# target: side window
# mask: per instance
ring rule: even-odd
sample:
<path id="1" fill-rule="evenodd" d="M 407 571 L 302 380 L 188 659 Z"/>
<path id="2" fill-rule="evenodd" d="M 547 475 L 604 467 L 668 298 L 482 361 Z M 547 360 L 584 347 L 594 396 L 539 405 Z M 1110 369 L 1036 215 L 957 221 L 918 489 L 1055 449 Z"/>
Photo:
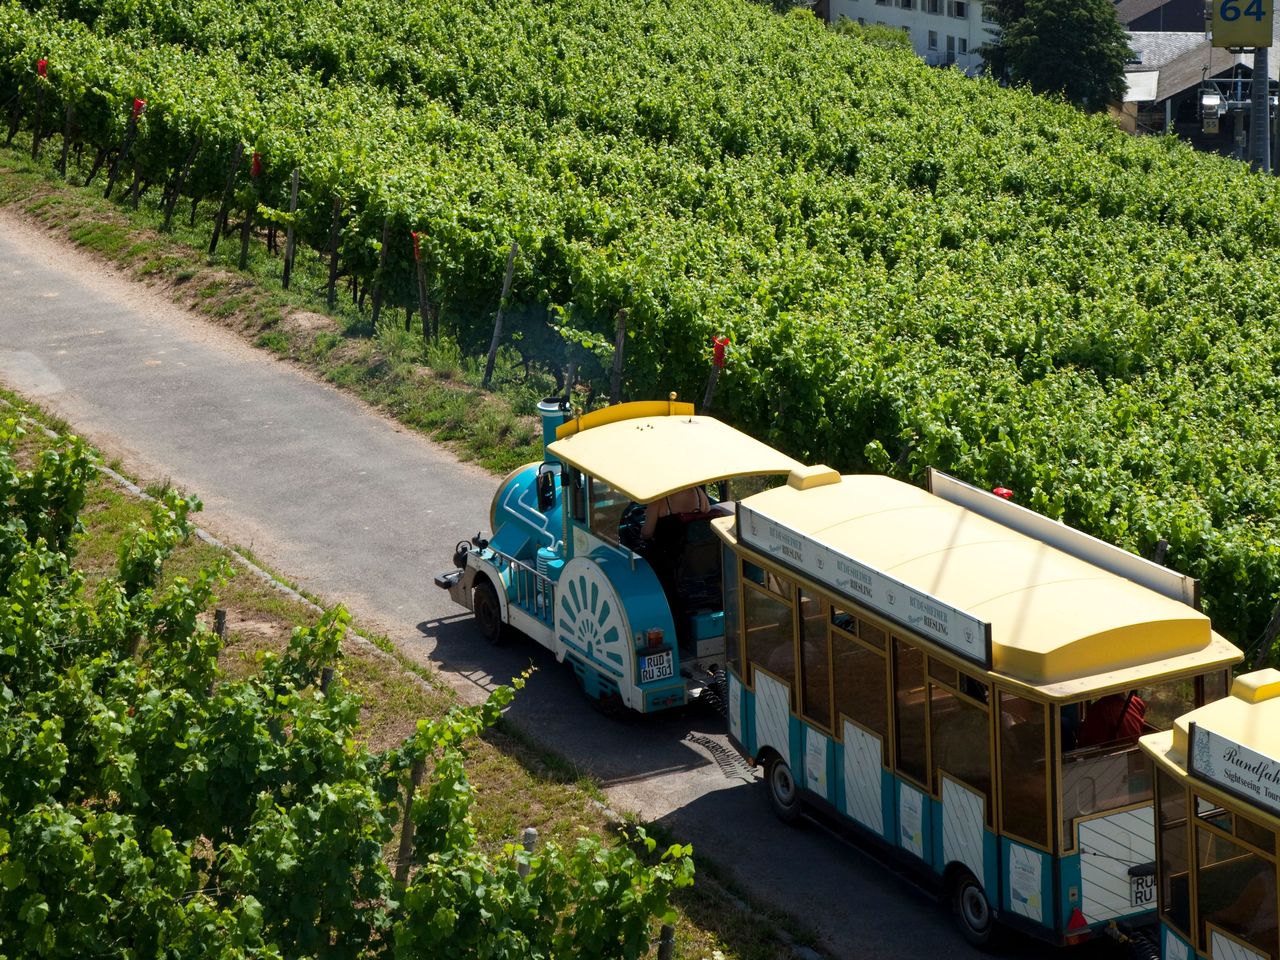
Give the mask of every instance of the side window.
<path id="1" fill-rule="evenodd" d="M 792 604 L 789 585 L 785 596 L 769 592 L 748 582 L 743 584 L 743 616 L 746 640 L 746 654 L 751 670 L 750 682 L 754 685 L 754 668 L 759 667 L 790 684 L 794 695 L 795 690 L 796 666 Z"/>
<path id="2" fill-rule="evenodd" d="M 628 498 L 620 494 L 605 483 L 595 478 L 589 480 L 590 500 L 590 528 L 593 534 L 612 543 L 618 542 L 620 521 L 623 512 L 630 502 Z"/>
<path id="3" fill-rule="evenodd" d="M 1195 824 L 1195 884 L 1199 943 L 1208 945 L 1215 935 L 1211 928 L 1217 927 L 1252 949 L 1246 955 L 1276 956 L 1280 951 L 1280 937 L 1277 933 L 1277 865 L 1274 855 L 1274 831 L 1263 831 L 1271 845 L 1259 850 L 1248 845 L 1257 838 L 1259 826 L 1246 820 L 1246 833 L 1239 831 L 1241 817 L 1235 815 L 1235 825 L 1211 826 L 1219 817 Z M 1221 956 L 1215 945 L 1214 953 Z"/>
<path id="4" fill-rule="evenodd" d="M 739 677 L 743 676 L 740 627 L 741 629 L 739 582 L 738 576 L 739 566 L 736 556 L 728 545 L 724 544 L 722 548 L 723 589 L 724 601 L 724 623 L 726 647 L 726 665 L 737 673 Z"/>
<path id="5" fill-rule="evenodd" d="M 925 655 L 921 649 L 895 636 L 892 640 L 893 657 L 896 764 L 898 771 L 914 780 L 928 790 L 930 786 L 927 735 L 927 712 L 928 706 L 925 673 Z"/>
<path id="6" fill-rule="evenodd" d="M 1196 678 L 1196 705 L 1198 706 L 1213 702 L 1223 698 L 1227 695 L 1230 685 L 1230 670 L 1215 670 Z"/>
<path id="7" fill-rule="evenodd" d="M 831 679 L 830 656 L 826 626 L 825 603 L 798 590 L 800 619 L 801 681 L 801 712 L 804 717 L 819 726 L 831 729 Z"/>
<path id="8" fill-rule="evenodd" d="M 949 667 L 935 671 L 935 661 L 930 660 L 930 672 L 936 679 L 930 683 L 930 710 L 931 748 L 936 787 L 938 772 L 944 772 L 985 796 L 989 823 L 993 812 L 991 784 L 992 778 L 990 731 L 986 684 L 980 679 Z"/>
<path id="9" fill-rule="evenodd" d="M 884 761 L 888 763 L 888 690 L 884 633 L 875 627 L 838 609 L 833 607 L 831 632 L 832 666 L 835 716 L 838 724 L 840 716 L 846 716 L 886 739 Z"/>
<path id="10" fill-rule="evenodd" d="M 1190 937 L 1190 880 L 1187 791 L 1180 783 L 1161 771 L 1157 771 L 1157 833 L 1159 841 L 1160 879 L 1161 888 L 1159 901 L 1163 919 L 1181 933 L 1183 937 Z"/>
<path id="11" fill-rule="evenodd" d="M 585 476 L 575 468 L 567 467 L 567 479 L 570 490 L 571 511 L 573 519 L 581 523 L 585 523 L 587 518 Z"/>
<path id="12" fill-rule="evenodd" d="M 1003 832 L 1044 847 L 1049 847 L 1048 811 L 1047 724 L 1047 705 L 1002 691 L 999 695 L 1000 717 L 1000 772 Z"/>

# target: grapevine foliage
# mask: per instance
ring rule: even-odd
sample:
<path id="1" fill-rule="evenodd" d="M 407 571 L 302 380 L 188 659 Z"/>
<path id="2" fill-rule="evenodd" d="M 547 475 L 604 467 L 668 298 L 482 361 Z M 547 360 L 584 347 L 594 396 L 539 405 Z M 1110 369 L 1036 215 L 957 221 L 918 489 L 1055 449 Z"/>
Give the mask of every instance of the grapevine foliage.
<path id="1" fill-rule="evenodd" d="M 79 440 L 49 450 L 24 470 L 13 453 L 17 429 L 0 425 L 0 811 L 0 957 L 340 958 L 345 957 L 637 957 L 646 952 L 655 917 L 666 915 L 672 890 L 692 881 L 688 847 L 674 846 L 655 858 L 652 840 L 613 846 L 585 838 L 567 852 L 551 844 L 531 855 L 510 846 L 490 854 L 470 824 L 471 788 L 463 765 L 468 742 L 496 719 L 514 690 L 500 687 L 485 704 L 427 721 L 401 746 L 378 755 L 359 745 L 359 699 L 338 675 L 322 694 L 317 685 L 321 669 L 338 657 L 348 618 L 339 609 L 312 628 L 295 629 L 286 652 L 262 655 L 254 675 L 239 681 L 218 675 L 219 638 L 198 620 L 228 569 L 219 563 L 190 579 L 161 577 L 164 561 L 188 534 L 198 501 L 170 493 L 154 505 L 150 521 L 127 536 L 116 574 L 89 595 L 74 562 L 78 514 L 95 468 Z M 402 774 L 420 759 L 428 771 L 413 808 L 415 870 L 407 886 L 398 885 L 382 854 L 403 812 Z"/>
<path id="2" fill-rule="evenodd" d="M 292 169 L 302 176 L 296 225 L 302 242 L 325 254 L 337 203 L 341 268 L 369 282 L 377 273 L 384 221 L 392 241 L 381 278 L 393 303 L 416 300 L 410 230 L 418 230 L 431 300 L 466 350 L 485 346 L 512 239 L 521 246 L 505 317 L 520 349 L 556 363 L 569 343 L 595 361 L 612 339 L 617 311 L 627 309 L 626 392 L 631 396 L 702 395 L 712 335 L 730 335 L 734 350 L 716 396 L 716 412 L 801 459 L 919 479 L 930 464 L 982 485 L 1011 487 L 1020 502 L 1148 557 L 1167 539 L 1167 563 L 1199 579 L 1215 626 L 1243 644 L 1260 635 L 1280 588 L 1280 470 L 1275 444 L 1280 363 L 1280 202 L 1274 181 L 1166 138 L 1128 138 L 1110 122 L 1031 95 L 926 67 L 906 51 L 738 0 L 513 0 L 498 7 L 475 0 L 397 3 L 373 0 L 0 0 L 0 97 L 23 93 L 15 116 L 30 127 L 39 101 L 47 133 L 60 133 L 71 105 L 74 141 L 102 159 L 125 145 L 134 98 L 147 101 L 121 169 L 142 184 L 176 184 L 192 199 L 219 201 L 236 144 L 245 143 L 234 205 L 283 223 Z"/>

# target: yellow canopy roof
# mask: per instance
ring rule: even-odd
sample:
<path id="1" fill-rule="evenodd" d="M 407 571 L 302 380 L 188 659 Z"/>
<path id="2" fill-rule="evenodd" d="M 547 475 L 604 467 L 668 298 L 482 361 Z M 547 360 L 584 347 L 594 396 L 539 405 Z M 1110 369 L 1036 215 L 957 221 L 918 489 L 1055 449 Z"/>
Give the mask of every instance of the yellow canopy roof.
<path id="1" fill-rule="evenodd" d="M 560 460 L 604 482 L 634 501 L 649 503 L 689 486 L 742 476 L 787 474 L 803 465 L 767 445 L 710 417 L 693 415 L 693 405 L 658 401 L 616 405 L 562 425 L 548 450 Z"/>
<path id="2" fill-rule="evenodd" d="M 991 669 L 1037 687 L 1050 697 L 1068 699 L 1109 685 L 1138 684 L 1150 676 L 1175 671 L 1193 671 L 1240 660 L 1239 650 L 1212 632 L 1208 618 L 1192 608 L 911 485 L 882 476 L 832 476 L 830 482 L 801 489 L 794 484 L 769 490 L 745 499 L 742 504 L 824 546 L 991 625 Z"/>
<path id="3" fill-rule="evenodd" d="M 1213 775 L 1195 774 L 1198 781 L 1218 786 L 1227 794 L 1248 796 L 1244 783 L 1247 774 L 1263 774 L 1268 760 L 1273 771 L 1280 771 L 1280 671 L 1270 668 L 1235 677 L 1229 696 L 1194 710 L 1177 719 L 1172 730 L 1141 737 L 1140 744 L 1165 772 L 1182 781 L 1189 775 L 1190 728 L 1193 724 L 1231 745 L 1238 745 L 1259 756 L 1246 759 L 1243 769 L 1233 769 L 1209 759 L 1203 765 L 1214 771 Z M 1280 817 L 1274 812 L 1275 802 L 1270 811 L 1259 804 L 1251 813 L 1262 816 L 1280 829 Z M 1264 778 L 1252 785 L 1255 791 L 1266 783 L 1272 795 L 1280 795 L 1280 784 Z"/>

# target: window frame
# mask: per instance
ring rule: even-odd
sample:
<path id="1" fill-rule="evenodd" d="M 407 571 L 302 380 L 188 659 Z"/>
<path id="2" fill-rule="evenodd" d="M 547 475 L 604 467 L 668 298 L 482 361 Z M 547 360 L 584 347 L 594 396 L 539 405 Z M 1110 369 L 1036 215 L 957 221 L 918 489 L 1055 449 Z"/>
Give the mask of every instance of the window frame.
<path id="1" fill-rule="evenodd" d="M 1058 738 L 1053 735 L 1051 702 L 1028 695 L 1028 691 L 993 683 L 993 709 L 998 711 L 993 728 L 996 732 L 997 748 L 997 767 L 994 778 L 998 795 L 999 818 L 996 832 L 998 836 L 1007 838 L 1055 856 L 1056 834 L 1054 823 L 1058 782 L 1056 765 L 1053 761 Z M 1036 841 L 1008 829 L 1005 824 L 1006 805 L 1004 801 L 1004 761 L 1005 739 L 1002 735 L 1003 696 L 1007 695 L 1036 704 L 1045 710 L 1044 733 L 1045 764 L 1044 781 L 1046 790 L 1045 797 L 1045 842 Z"/>
<path id="2" fill-rule="evenodd" d="M 1185 784 L 1188 800 L 1188 842 L 1192 879 L 1190 891 L 1193 947 L 1207 955 L 1213 929 L 1252 952 L 1260 952 L 1260 948 L 1243 940 L 1238 936 L 1202 917 L 1200 907 L 1200 831 L 1241 848 L 1250 854 L 1270 863 L 1280 881 L 1280 856 L 1274 851 L 1268 852 L 1239 837 L 1235 830 L 1236 802 L 1202 789 L 1196 784 Z M 1232 816 L 1232 828 L 1230 832 L 1203 818 L 1197 813 L 1197 803 L 1201 798 L 1215 804 Z M 1278 901 L 1276 910 L 1280 911 L 1280 882 L 1273 892 Z"/>
<path id="3" fill-rule="evenodd" d="M 894 723 L 892 704 L 893 693 L 889 662 L 888 641 L 890 632 L 874 621 L 866 621 L 885 635 L 884 646 L 879 646 L 863 638 L 860 630 L 854 633 L 834 623 L 830 618 L 837 608 L 853 617 L 860 628 L 865 619 L 860 615 L 831 603 L 829 607 L 827 629 L 828 647 L 832 652 L 832 707 L 837 726 L 833 737 L 839 742 L 844 743 L 844 723 L 848 722 L 881 742 L 881 768 L 892 775 L 896 775 Z M 835 679 L 834 652 L 831 646 L 833 637 L 837 635 L 879 659 L 880 675 L 883 698 L 885 728 L 883 732 L 874 730 L 864 722 L 838 709 L 835 699 Z"/>
<path id="4" fill-rule="evenodd" d="M 795 595 L 793 606 L 794 630 L 797 647 L 796 667 L 797 677 L 796 687 L 797 715 L 801 721 L 825 733 L 835 739 L 834 671 L 831 638 L 830 610 L 832 606 L 827 597 L 820 593 L 810 590 L 797 582 L 794 589 Z M 814 719 L 806 712 L 806 695 L 808 679 L 804 653 L 805 645 L 804 627 L 805 619 L 802 613 L 802 604 L 805 597 L 818 603 L 818 616 L 814 619 L 821 625 L 821 647 L 825 651 L 827 680 L 826 685 L 827 719 L 825 723 Z"/>
<path id="5" fill-rule="evenodd" d="M 740 605 L 739 619 L 741 635 L 741 660 L 748 675 L 740 678 L 747 689 L 755 691 L 755 667 L 747 634 L 748 630 L 746 590 L 754 590 L 775 601 L 787 605 L 790 610 L 792 641 L 792 653 L 797 679 L 799 675 L 798 637 L 796 627 L 796 603 L 794 597 L 797 584 L 790 583 L 792 596 L 788 597 L 772 590 L 766 585 L 759 584 L 742 574 L 738 584 Z M 795 714 L 798 701 L 798 681 L 792 680 L 790 684 L 791 712 Z M 753 564 L 765 571 L 766 579 L 770 574 L 777 576 L 777 572 L 758 564 Z M 765 666 L 764 671 L 782 682 L 787 682 Z"/>

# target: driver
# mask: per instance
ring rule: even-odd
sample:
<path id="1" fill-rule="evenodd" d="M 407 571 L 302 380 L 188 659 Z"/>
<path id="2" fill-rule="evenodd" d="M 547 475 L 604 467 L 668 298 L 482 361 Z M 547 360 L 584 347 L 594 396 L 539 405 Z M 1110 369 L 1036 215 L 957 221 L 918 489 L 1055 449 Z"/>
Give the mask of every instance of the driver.
<path id="1" fill-rule="evenodd" d="M 710 499 L 703 486 L 694 486 L 682 489 L 648 505 L 641 533 L 642 540 L 653 541 L 657 532 L 660 519 L 668 517 L 678 517 L 682 515 L 699 515 L 707 512 L 712 508 Z"/>

